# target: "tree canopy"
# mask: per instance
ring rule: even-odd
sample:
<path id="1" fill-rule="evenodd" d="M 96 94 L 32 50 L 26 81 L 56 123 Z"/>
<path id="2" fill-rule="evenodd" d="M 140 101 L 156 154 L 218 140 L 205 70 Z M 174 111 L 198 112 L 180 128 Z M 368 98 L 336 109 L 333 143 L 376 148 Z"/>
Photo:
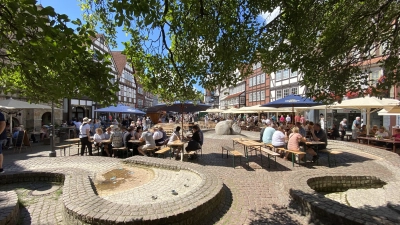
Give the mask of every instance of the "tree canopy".
<path id="1" fill-rule="evenodd" d="M 6 93 L 18 93 L 33 102 L 44 102 L 57 101 L 63 98 L 71 98 L 88 97 L 95 101 L 106 104 L 116 103 L 117 99 L 116 93 L 118 89 L 117 84 L 110 83 L 113 77 L 110 73 L 108 56 L 96 52 L 97 60 L 93 60 L 94 52 L 89 49 L 92 42 L 90 38 L 95 36 L 93 29 L 77 20 L 72 22 L 79 26 L 77 31 L 68 27 L 66 23 L 71 22 L 67 15 L 56 13 L 52 7 L 43 8 L 36 5 L 36 0 L 3 0 L 0 4 L 0 82 L 1 90 Z"/>
<path id="2" fill-rule="evenodd" d="M 358 92 L 371 86 L 369 78 L 371 59 L 377 56 L 371 50 L 381 46 L 379 62 L 384 70 L 385 82 L 378 84 L 378 89 L 388 89 L 400 80 L 399 72 L 399 2 L 395 0 L 378 0 L 374 1 L 352 0 L 228 0 L 149 0 L 80 0 L 86 14 L 85 18 L 92 27 L 100 26 L 112 44 L 116 37 L 116 29 L 120 27 L 131 36 L 131 41 L 124 43 L 126 53 L 131 59 L 144 86 L 160 95 L 164 99 L 176 98 L 180 100 L 192 94 L 192 85 L 197 82 L 207 89 L 233 84 L 239 79 L 246 77 L 250 72 L 249 65 L 261 61 L 264 70 L 269 73 L 285 68 L 301 71 L 303 78 L 301 84 L 307 86 L 307 95 L 326 100 L 342 95 L 349 91 Z M 278 15 L 267 22 L 259 16 L 278 9 Z M 242 72 L 240 77 L 231 76 L 237 67 Z"/>

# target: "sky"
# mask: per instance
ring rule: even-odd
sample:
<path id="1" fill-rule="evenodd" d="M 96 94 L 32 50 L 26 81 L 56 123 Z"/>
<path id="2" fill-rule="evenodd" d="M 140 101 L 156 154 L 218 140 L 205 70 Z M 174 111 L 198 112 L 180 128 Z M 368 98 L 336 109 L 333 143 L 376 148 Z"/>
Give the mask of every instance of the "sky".
<path id="1" fill-rule="evenodd" d="M 54 8 L 56 12 L 60 14 L 64 14 L 68 15 L 69 19 L 74 20 L 78 18 L 82 20 L 82 14 L 83 14 L 81 10 L 77 0 L 37 0 L 39 4 L 40 4 L 44 7 L 50 6 Z M 123 46 L 121 43 L 129 40 L 129 36 L 128 38 L 125 33 L 123 33 L 121 29 L 117 36 L 117 40 L 116 41 L 118 45 L 117 48 L 112 48 L 112 46 L 109 47 L 113 50 L 123 50 Z M 204 92 L 204 88 L 202 88 L 199 84 L 195 84 L 194 87 L 195 88 L 200 91 Z M 71 23 L 71 27 L 75 27 L 72 25 Z"/>

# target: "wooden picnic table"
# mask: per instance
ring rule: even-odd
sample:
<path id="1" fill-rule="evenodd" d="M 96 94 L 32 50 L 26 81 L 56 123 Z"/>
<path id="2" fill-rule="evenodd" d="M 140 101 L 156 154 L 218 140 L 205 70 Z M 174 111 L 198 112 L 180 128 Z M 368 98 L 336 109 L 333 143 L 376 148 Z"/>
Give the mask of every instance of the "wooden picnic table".
<path id="1" fill-rule="evenodd" d="M 167 146 L 172 147 L 176 147 L 181 150 L 180 151 L 179 153 L 178 151 L 178 154 L 181 153 L 181 161 L 183 161 L 183 149 L 185 142 L 182 142 L 181 140 L 177 140 L 172 142 L 167 143 Z"/>
<path id="2" fill-rule="evenodd" d="M 379 139 L 378 139 L 374 137 L 357 137 L 358 144 L 359 143 L 361 143 L 361 140 L 365 140 L 367 141 L 367 145 L 370 145 L 370 141 L 373 142 L 379 142 L 392 143 L 393 145 L 392 151 L 395 152 L 396 152 L 396 149 L 395 144 L 399 144 L 400 142 L 400 141 L 387 138 Z"/>
<path id="3" fill-rule="evenodd" d="M 243 150 L 245 155 L 246 161 L 247 159 L 247 164 L 249 164 L 249 149 L 250 147 L 250 152 L 255 151 L 257 156 L 257 151 L 261 151 L 260 152 L 262 158 L 261 147 L 265 144 L 263 143 L 257 142 L 252 140 L 244 139 L 236 139 L 235 138 L 234 143 L 237 143 L 243 145 Z M 262 159 L 261 157 L 261 161 L 262 163 Z"/>

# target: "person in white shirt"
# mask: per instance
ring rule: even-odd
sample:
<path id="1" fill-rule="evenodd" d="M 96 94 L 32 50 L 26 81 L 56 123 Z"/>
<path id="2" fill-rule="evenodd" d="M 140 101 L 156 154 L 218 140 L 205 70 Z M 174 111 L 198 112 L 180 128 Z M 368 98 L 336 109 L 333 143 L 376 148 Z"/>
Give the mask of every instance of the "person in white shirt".
<path id="1" fill-rule="evenodd" d="M 279 126 L 272 136 L 272 140 L 271 144 L 276 148 L 278 148 L 285 147 L 286 143 L 285 142 L 287 137 L 284 130 L 283 126 Z"/>
<path id="2" fill-rule="evenodd" d="M 101 150 L 101 152 L 106 152 L 107 156 L 110 156 L 108 149 L 109 148 L 104 148 L 103 140 L 105 140 L 105 137 L 101 128 L 98 128 L 94 131 L 97 133 L 95 133 L 93 138 L 94 140 L 94 144 L 100 148 Z"/>
<path id="3" fill-rule="evenodd" d="M 145 141 L 145 145 L 142 146 L 138 148 L 139 153 L 140 153 L 145 156 L 148 156 L 145 154 L 145 150 L 156 147 L 155 140 L 154 142 L 153 136 L 151 132 L 149 132 L 147 128 L 142 129 L 144 130 L 140 138 L 138 139 L 141 141 Z"/>
<path id="4" fill-rule="evenodd" d="M 82 155 L 83 157 L 86 146 L 87 146 L 89 153 L 90 156 L 92 156 L 92 144 L 89 140 L 90 136 L 90 124 L 89 124 L 91 120 L 89 118 L 85 117 L 84 119 L 83 117 L 83 122 L 79 129 L 79 136 L 81 143 L 81 157 Z"/>
<path id="5" fill-rule="evenodd" d="M 286 122 L 289 123 L 291 122 L 291 118 L 289 114 L 288 114 L 286 118 Z"/>
<path id="6" fill-rule="evenodd" d="M 388 138 L 389 136 L 388 132 L 386 132 L 384 127 L 380 127 L 378 131 L 375 133 L 375 137 L 378 136 L 382 137 L 383 138 Z"/>

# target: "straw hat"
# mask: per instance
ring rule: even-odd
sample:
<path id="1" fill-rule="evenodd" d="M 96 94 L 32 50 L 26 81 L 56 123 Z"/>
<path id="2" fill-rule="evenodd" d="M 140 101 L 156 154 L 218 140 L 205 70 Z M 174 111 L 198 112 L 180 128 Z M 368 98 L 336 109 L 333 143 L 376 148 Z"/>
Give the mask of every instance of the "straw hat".
<path id="1" fill-rule="evenodd" d="M 87 117 L 84 117 L 83 120 L 84 123 L 87 123 L 91 121 L 92 120 Z"/>

